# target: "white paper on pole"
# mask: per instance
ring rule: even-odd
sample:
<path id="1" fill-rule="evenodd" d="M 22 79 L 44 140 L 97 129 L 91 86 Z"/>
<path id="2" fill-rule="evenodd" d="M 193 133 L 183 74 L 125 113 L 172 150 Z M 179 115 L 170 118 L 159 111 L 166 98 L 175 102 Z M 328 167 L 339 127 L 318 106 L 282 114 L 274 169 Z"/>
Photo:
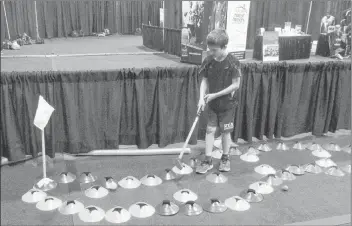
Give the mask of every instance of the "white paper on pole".
<path id="1" fill-rule="evenodd" d="M 228 52 L 240 52 L 246 50 L 247 32 L 249 18 L 250 6 L 250 1 L 228 1 L 227 22 L 226 30 L 229 36 L 229 42 L 227 46 Z"/>
<path id="2" fill-rule="evenodd" d="M 40 129 L 43 130 L 47 124 L 52 114 L 55 109 L 50 105 L 46 102 L 42 96 L 39 96 L 39 100 L 38 105 L 35 116 L 34 121 L 34 125 Z"/>

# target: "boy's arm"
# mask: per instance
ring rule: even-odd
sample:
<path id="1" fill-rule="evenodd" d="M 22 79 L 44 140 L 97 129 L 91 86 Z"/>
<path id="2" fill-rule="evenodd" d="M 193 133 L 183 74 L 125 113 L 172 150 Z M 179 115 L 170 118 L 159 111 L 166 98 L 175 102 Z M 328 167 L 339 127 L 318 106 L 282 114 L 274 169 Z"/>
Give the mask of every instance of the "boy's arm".
<path id="1" fill-rule="evenodd" d="M 205 95 L 208 90 L 208 79 L 205 77 L 203 77 L 201 82 L 200 91 L 200 100 L 204 100 Z"/>
<path id="2" fill-rule="evenodd" d="M 209 60 L 207 57 L 202 63 L 199 73 L 201 74 L 199 75 L 203 77 L 202 78 L 200 89 L 200 100 L 204 100 L 205 95 L 208 90 L 208 66 Z"/>

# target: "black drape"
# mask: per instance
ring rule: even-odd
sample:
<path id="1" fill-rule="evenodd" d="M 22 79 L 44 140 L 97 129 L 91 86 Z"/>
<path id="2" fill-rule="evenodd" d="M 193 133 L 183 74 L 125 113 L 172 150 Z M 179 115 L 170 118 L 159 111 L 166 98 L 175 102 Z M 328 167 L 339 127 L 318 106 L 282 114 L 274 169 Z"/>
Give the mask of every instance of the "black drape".
<path id="1" fill-rule="evenodd" d="M 160 27 L 147 25 L 143 25 L 142 37 L 143 39 L 143 45 L 151 49 L 159 51 L 163 51 L 171 55 L 181 56 L 181 30 L 179 29 L 165 28 L 164 29 Z"/>
<path id="2" fill-rule="evenodd" d="M 142 31 L 143 45 L 151 49 L 159 51 L 163 51 L 164 49 L 164 44 L 163 29 L 160 27 L 147 25 L 143 25 L 142 28 L 143 28 Z"/>
<path id="3" fill-rule="evenodd" d="M 250 141 L 252 136 L 262 139 L 264 135 L 270 138 L 288 137 L 301 133 L 311 132 L 315 135 L 321 135 L 329 131 L 333 132 L 338 129 L 351 129 L 351 123 L 350 113 L 351 105 L 351 65 L 349 61 L 343 62 L 319 62 L 300 64 L 285 63 L 285 62 L 265 64 L 259 63 L 251 63 L 243 65 L 242 70 L 243 75 L 240 102 L 236 122 L 236 127 L 234 139 L 241 138 Z"/>
<path id="4" fill-rule="evenodd" d="M 109 29 L 111 33 L 134 34 L 137 28 L 141 28 L 142 23 L 149 24 L 149 20 L 152 25 L 159 26 L 160 14 L 159 10 L 162 6 L 161 1 L 47 1 L 37 0 L 38 26 L 40 36 L 45 38 L 62 37 L 66 37 L 74 30 L 83 30 L 86 35 L 96 32 L 102 32 L 105 28 Z M 11 39 L 15 39 L 17 35 L 25 32 L 32 37 L 36 37 L 34 0 L 18 0 L 16 1 L 5 1 L 5 5 L 8 19 Z M 4 39 L 8 39 L 4 14 L 3 7 L 1 7 L 1 43 Z"/>
<path id="5" fill-rule="evenodd" d="M 11 160 L 20 158 L 27 154 L 36 155 L 40 150 L 40 133 L 33 125 L 34 116 L 40 93 L 56 109 L 46 129 L 47 149 L 49 155 L 53 155 L 54 151 L 74 153 L 87 152 L 95 148 L 117 148 L 119 144 L 136 144 L 141 148 L 145 148 L 154 143 L 164 146 L 168 144 L 184 140 L 195 116 L 194 112 L 190 111 L 197 100 L 198 91 L 197 68 L 179 68 L 175 70 L 171 68 L 157 68 L 159 69 L 130 70 L 86 72 L 80 72 L 64 73 L 66 72 L 2 73 L 1 78 L 1 123 L 3 143 L 1 145 L 2 154 Z M 176 93 L 181 95 L 175 96 Z"/>
<path id="6" fill-rule="evenodd" d="M 55 109 L 46 130 L 46 145 L 48 154 L 52 156 L 56 152 L 80 153 L 98 149 L 110 149 L 117 148 L 119 144 L 136 144 L 141 148 L 145 148 L 154 143 L 164 146 L 171 143 L 184 141 L 194 120 L 198 100 L 200 80 L 197 66 L 185 66 L 187 67 L 143 69 L 145 70 L 127 69 L 111 71 L 59 72 L 23 72 L 1 73 L 0 101 L 1 154 L 11 160 L 23 159 L 25 154 L 35 155 L 41 150 L 39 130 L 32 125 L 40 93 Z M 280 62 L 267 64 L 257 63 L 247 63 L 242 65 L 242 79 L 239 105 L 237 110 L 235 131 L 233 135 L 234 140 L 242 138 L 251 142 L 252 136 L 261 139 L 264 135 L 270 138 L 295 135 L 300 133 L 311 132 L 317 136 L 329 131 L 333 132 L 338 129 L 351 129 L 350 111 L 351 105 L 351 62 L 321 62 L 301 64 Z M 199 133 L 193 136 L 191 143 L 195 142 L 196 137 L 203 139 L 205 134 L 205 113 L 200 121 Z"/>
<path id="7" fill-rule="evenodd" d="M 181 30 L 177 29 L 175 29 L 165 28 L 164 44 L 164 48 L 165 52 L 172 55 L 181 56 L 181 41 L 180 43 L 181 35 Z"/>
<path id="8" fill-rule="evenodd" d="M 102 32 L 106 27 L 113 33 L 117 33 L 116 6 L 117 2 L 113 1 L 42 1 L 38 0 L 37 3 L 37 14 L 39 35 L 45 38 L 62 37 L 66 37 L 74 30 L 83 30 L 86 35 L 89 35 L 94 32 Z M 8 19 L 11 38 L 16 38 L 16 35 L 26 32 L 30 37 L 36 37 L 35 20 L 35 10 L 34 1 L 19 0 L 17 1 L 6 1 L 5 5 Z M 1 20 L 2 31 L 1 36 L 2 40 L 6 37 L 7 39 L 5 20 Z"/>
<path id="9" fill-rule="evenodd" d="M 117 16 L 118 20 L 118 29 L 119 33 L 126 34 L 134 34 L 137 28 L 142 28 L 142 24 L 157 26 L 161 25 L 160 24 L 160 8 L 162 8 L 162 1 L 121 1 L 118 5 L 118 12 Z"/>
<path id="10" fill-rule="evenodd" d="M 24 1 L 20 0 L 18 1 L 5 1 L 6 12 L 8 23 L 11 39 L 15 39 L 18 34 L 25 32 L 31 36 L 36 37 L 34 5 L 33 1 Z M 4 9 L 1 0 L 1 42 L 5 39 L 9 39 L 7 32 Z"/>

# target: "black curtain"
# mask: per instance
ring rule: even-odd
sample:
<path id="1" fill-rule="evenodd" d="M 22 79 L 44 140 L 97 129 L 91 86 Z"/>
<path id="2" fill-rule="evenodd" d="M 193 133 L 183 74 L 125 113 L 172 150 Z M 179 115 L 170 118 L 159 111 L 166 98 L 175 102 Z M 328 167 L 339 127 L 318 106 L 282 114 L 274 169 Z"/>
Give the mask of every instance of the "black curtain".
<path id="1" fill-rule="evenodd" d="M 35 155 L 41 150 L 39 130 L 33 126 L 33 122 L 39 94 L 43 96 L 55 109 L 46 129 L 46 145 L 48 155 L 54 156 L 54 152 L 80 153 L 90 151 L 96 148 L 117 148 L 119 144 L 136 144 L 141 148 L 145 148 L 154 143 L 164 146 L 170 143 L 179 142 L 185 139 L 195 116 L 194 111 L 190 111 L 197 100 L 198 90 L 197 69 L 179 68 L 175 70 L 171 68 L 154 68 L 156 69 L 107 71 L 85 72 L 66 72 L 1 73 L 1 117 L 0 125 L 3 131 L 1 135 L 3 142 L 0 149 L 2 155 L 14 160 L 24 158 L 25 154 Z"/>
<path id="2" fill-rule="evenodd" d="M 181 41 L 180 43 L 181 35 L 181 30 L 177 29 L 175 29 L 165 28 L 164 33 L 164 48 L 165 52 L 172 55 L 181 56 Z"/>
<path id="3" fill-rule="evenodd" d="M 143 41 L 143 45 L 151 49 L 159 51 L 163 51 L 164 49 L 163 30 L 161 27 L 152 26 L 148 25 L 143 25 L 142 34 Z"/>
<path id="4" fill-rule="evenodd" d="M 93 33 L 102 32 L 105 28 L 109 29 L 111 33 L 134 34 L 137 28 L 141 28 L 142 23 L 148 24 L 150 20 L 152 25 L 159 26 L 160 14 L 159 10 L 162 6 L 162 1 L 46 1 L 38 0 L 37 3 L 38 24 L 40 36 L 45 38 L 62 37 L 66 37 L 74 30 L 83 30 L 86 36 Z M 17 35 L 25 32 L 30 36 L 34 38 L 36 37 L 34 0 L 18 0 L 16 1 L 5 1 L 6 11 L 8 20 L 11 39 L 15 39 Z M 1 5 L 1 42 L 8 39 L 3 7 Z"/>
<path id="5" fill-rule="evenodd" d="M 116 16 L 116 1 L 38 1 L 37 2 L 37 8 L 38 28 L 40 37 L 48 38 L 59 37 L 66 37 L 74 30 L 83 30 L 86 36 L 96 32 L 102 32 L 106 27 L 113 33 L 117 33 Z M 11 39 L 15 39 L 17 35 L 25 32 L 30 36 L 34 38 L 36 37 L 35 18 L 35 10 L 34 1 L 20 0 L 16 1 L 6 1 L 5 4 L 9 25 Z M 7 38 L 6 27 L 2 8 L 1 33 L 1 40 Z"/>
<path id="6" fill-rule="evenodd" d="M 30 1 L 19 0 L 17 1 L 4 1 L 5 3 L 6 12 L 11 39 L 15 39 L 18 34 L 25 32 L 32 37 L 36 37 L 35 19 L 34 2 Z M 1 42 L 6 39 L 9 39 L 7 31 L 4 8 L 3 7 L 3 1 L 1 1 Z"/>
<path id="7" fill-rule="evenodd" d="M 252 136 L 262 140 L 264 134 L 269 138 L 274 138 L 287 137 L 302 133 L 311 132 L 315 135 L 321 135 L 329 131 L 333 132 L 340 128 L 345 129 L 351 129 L 351 74 L 351 64 L 348 62 L 318 62 L 289 64 L 284 62 L 267 64 L 255 63 L 251 63 L 243 65 L 242 72 L 244 75 L 242 81 L 240 94 L 241 94 L 236 122 L 236 131 L 233 139 L 242 138 L 246 140 L 251 140 Z"/>
<path id="8" fill-rule="evenodd" d="M 35 156 L 41 149 L 40 131 L 32 125 L 40 93 L 55 109 L 46 129 L 46 146 L 49 155 L 53 156 L 55 152 L 82 153 L 97 149 L 115 149 L 121 144 L 138 145 L 139 148 L 145 148 L 154 143 L 162 147 L 170 143 L 184 142 L 195 118 L 199 92 L 200 79 L 197 66 L 144 69 L 127 69 L 112 71 L 54 72 L 17 72 L 1 73 L 0 82 L 0 102 L 1 154 L 11 160 L 23 159 L 26 154 Z M 236 125 L 233 139 L 242 138 L 251 142 L 252 136 L 261 139 L 264 135 L 270 138 L 274 137 L 289 136 L 309 132 L 318 135 L 331 131 L 351 128 L 351 64 L 346 62 L 286 63 L 282 62 L 270 64 L 248 63 L 241 66 L 243 75 L 240 92 L 240 99 L 236 117 Z M 197 137 L 204 140 L 206 111 L 200 121 L 199 133 L 192 137 L 191 143 L 195 142 Z"/>
<path id="9" fill-rule="evenodd" d="M 119 33 L 124 34 L 134 34 L 137 28 L 142 28 L 142 24 L 150 25 L 156 26 L 160 26 L 160 8 L 162 8 L 162 1 L 122 1 L 118 3 L 118 12 L 117 16 L 118 20 L 118 29 Z"/>

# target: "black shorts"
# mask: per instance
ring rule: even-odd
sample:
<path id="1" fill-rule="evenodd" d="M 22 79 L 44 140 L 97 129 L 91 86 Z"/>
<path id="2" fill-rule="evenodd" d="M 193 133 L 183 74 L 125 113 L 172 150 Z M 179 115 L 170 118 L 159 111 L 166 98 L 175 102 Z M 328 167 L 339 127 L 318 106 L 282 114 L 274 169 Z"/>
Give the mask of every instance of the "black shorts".
<path id="1" fill-rule="evenodd" d="M 211 127 L 218 127 L 221 133 L 227 132 L 231 132 L 234 130 L 234 126 L 235 110 L 236 108 L 234 107 L 230 109 L 223 112 L 216 112 L 214 111 L 210 108 L 208 108 L 208 121 L 207 125 Z"/>

